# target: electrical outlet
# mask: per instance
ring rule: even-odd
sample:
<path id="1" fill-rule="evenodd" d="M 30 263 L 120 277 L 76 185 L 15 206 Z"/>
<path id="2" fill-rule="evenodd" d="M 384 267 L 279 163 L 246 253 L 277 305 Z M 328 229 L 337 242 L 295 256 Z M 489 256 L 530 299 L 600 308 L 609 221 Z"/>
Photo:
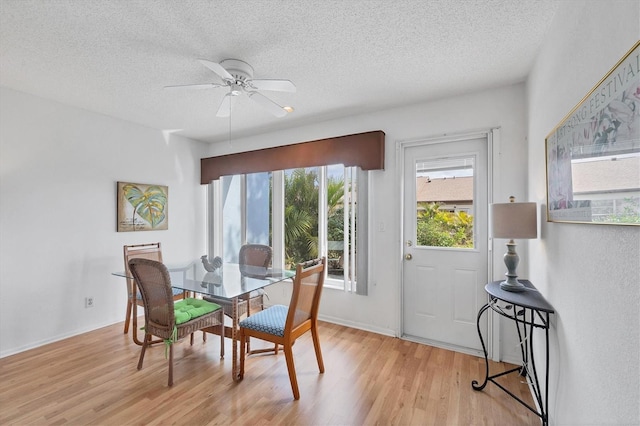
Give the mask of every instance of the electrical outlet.
<path id="1" fill-rule="evenodd" d="M 85 308 L 89 308 L 94 307 L 94 298 L 92 297 L 86 297 L 85 300 Z"/>

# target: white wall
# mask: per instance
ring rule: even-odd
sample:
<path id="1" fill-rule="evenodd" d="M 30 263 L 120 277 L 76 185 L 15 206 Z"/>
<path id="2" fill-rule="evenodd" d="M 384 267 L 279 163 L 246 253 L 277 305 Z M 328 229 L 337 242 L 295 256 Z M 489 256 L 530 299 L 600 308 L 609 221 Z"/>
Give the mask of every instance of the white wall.
<path id="1" fill-rule="evenodd" d="M 553 323 L 550 395 L 550 424 L 640 424 L 640 227 L 546 223 L 543 216 L 540 238 L 530 243 L 531 278 L 557 311 Z M 640 1 L 577 1 L 562 3 L 528 81 L 529 141 L 529 199 L 546 204 L 544 139 L 570 110 L 580 101 L 635 43 L 640 36 Z"/>
<path id="2" fill-rule="evenodd" d="M 401 198 L 396 160 L 396 146 L 399 141 L 477 130 L 487 130 L 493 127 L 501 127 L 501 144 L 495 146 L 497 160 L 494 198 L 506 201 L 510 194 L 523 201 L 526 189 L 526 137 L 524 85 L 515 85 L 443 100 L 319 123 L 284 131 L 220 143 L 211 147 L 210 156 L 319 139 L 380 129 L 386 133 L 385 156 L 385 170 L 373 172 L 370 197 L 371 213 L 370 220 L 372 232 L 371 239 L 370 262 L 372 266 L 369 295 L 365 297 L 329 289 L 324 290 L 320 316 L 335 322 L 390 335 L 398 335 L 400 328 L 400 288 L 399 277 L 402 261 L 400 243 Z M 288 303 L 283 287 L 272 286 L 267 290 L 270 294 L 269 303 Z M 515 342 L 505 337 L 503 344 L 505 358 L 519 359 Z M 495 273 L 496 280 L 504 275 L 502 256 L 505 250 L 501 244 L 496 255 L 499 259 Z M 521 245 L 518 252 L 526 254 L 526 245 Z M 524 261 L 519 273 L 526 277 Z M 381 223 L 385 230 L 380 232 Z"/>
<path id="3" fill-rule="evenodd" d="M 205 252 L 205 188 L 199 184 L 199 161 L 204 152 L 205 144 L 174 136 L 164 136 L 162 132 L 56 103 L 5 88 L 0 88 L 0 356 L 4 356 L 68 336 L 124 320 L 126 294 L 124 279 L 111 276 L 111 271 L 123 270 L 122 245 L 160 241 L 167 259 L 189 258 Z M 116 185 L 118 181 L 169 185 L 169 231 L 159 231 L 116 233 Z M 85 296 L 95 297 L 95 308 L 84 309 Z"/>

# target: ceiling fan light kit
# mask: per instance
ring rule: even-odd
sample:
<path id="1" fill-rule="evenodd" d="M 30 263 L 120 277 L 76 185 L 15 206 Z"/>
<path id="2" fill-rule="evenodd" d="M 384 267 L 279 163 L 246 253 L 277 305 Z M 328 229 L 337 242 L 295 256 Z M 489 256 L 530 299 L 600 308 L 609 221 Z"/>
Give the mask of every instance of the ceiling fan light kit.
<path id="1" fill-rule="evenodd" d="M 223 98 L 217 112 L 216 117 L 229 117 L 231 106 L 230 97 L 239 96 L 246 92 L 248 97 L 276 117 L 283 117 L 294 109 L 289 106 L 283 107 L 259 92 L 263 90 L 296 93 L 296 87 L 291 81 L 279 79 L 253 79 L 254 70 L 252 66 L 243 61 L 235 59 L 226 59 L 218 63 L 200 58 L 199 62 L 219 76 L 223 80 L 221 84 L 216 83 L 170 86 L 164 87 L 170 89 L 194 88 L 198 89 L 209 88 L 228 87 L 229 91 Z"/>

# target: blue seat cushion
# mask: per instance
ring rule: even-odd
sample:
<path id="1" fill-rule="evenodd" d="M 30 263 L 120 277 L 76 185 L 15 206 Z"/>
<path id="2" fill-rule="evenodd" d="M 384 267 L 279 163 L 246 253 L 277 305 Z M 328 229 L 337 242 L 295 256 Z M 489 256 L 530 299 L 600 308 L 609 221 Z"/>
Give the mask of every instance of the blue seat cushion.
<path id="1" fill-rule="evenodd" d="M 275 305 L 266 309 L 253 314 L 239 323 L 240 327 L 282 337 L 284 336 L 284 331 L 288 308 L 287 306 L 281 305 Z"/>
<path id="2" fill-rule="evenodd" d="M 175 322 L 177 326 L 190 320 L 215 311 L 220 309 L 220 305 L 200 299 L 190 298 L 184 299 L 174 303 Z"/>

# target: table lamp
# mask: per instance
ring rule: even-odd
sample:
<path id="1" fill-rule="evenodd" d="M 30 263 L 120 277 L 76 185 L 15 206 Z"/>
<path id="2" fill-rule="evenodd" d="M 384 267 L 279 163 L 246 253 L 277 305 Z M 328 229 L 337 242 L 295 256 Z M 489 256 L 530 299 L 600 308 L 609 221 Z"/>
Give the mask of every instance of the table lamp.
<path id="1" fill-rule="evenodd" d="M 516 245 L 513 239 L 533 239 L 537 238 L 537 208 L 535 202 L 515 203 L 515 197 L 511 196 L 509 203 L 491 204 L 492 228 L 492 234 L 493 238 L 502 238 L 511 240 L 506 244 L 507 252 L 504 256 L 504 261 L 507 268 L 506 280 L 500 283 L 501 289 L 514 292 L 520 292 L 525 290 L 525 286 L 521 283 L 517 281 L 517 275 L 516 271 L 519 261 L 519 257 L 516 251 Z"/>

